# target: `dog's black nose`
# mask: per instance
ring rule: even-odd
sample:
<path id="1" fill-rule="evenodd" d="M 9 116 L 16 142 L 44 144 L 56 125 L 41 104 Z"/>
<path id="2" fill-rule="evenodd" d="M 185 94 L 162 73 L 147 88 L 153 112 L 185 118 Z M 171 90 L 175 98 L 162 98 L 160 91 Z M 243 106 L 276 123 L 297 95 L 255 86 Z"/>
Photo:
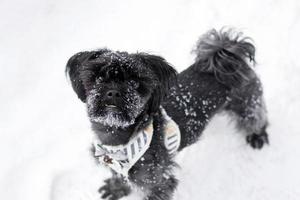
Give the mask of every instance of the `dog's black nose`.
<path id="1" fill-rule="evenodd" d="M 110 91 L 107 91 L 106 96 L 109 100 L 110 99 L 120 98 L 121 96 L 120 92 L 116 90 L 109 90 Z"/>

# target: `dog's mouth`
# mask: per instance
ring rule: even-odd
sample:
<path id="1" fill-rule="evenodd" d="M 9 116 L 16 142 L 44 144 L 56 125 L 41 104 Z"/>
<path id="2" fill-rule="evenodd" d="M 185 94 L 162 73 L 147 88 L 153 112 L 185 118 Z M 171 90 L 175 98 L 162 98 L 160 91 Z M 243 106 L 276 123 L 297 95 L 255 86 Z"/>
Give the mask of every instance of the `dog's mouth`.
<path id="1" fill-rule="evenodd" d="M 111 104 L 105 104 L 105 107 L 108 108 L 119 108 L 115 105 Z"/>
<path id="2" fill-rule="evenodd" d="M 120 107 L 116 106 L 118 105 L 112 104 L 105 104 L 104 106 L 105 110 L 109 112 L 120 113 L 121 111 Z"/>
<path id="3" fill-rule="evenodd" d="M 90 120 L 94 122 L 96 122 L 102 124 L 106 126 L 115 127 L 126 127 L 132 124 L 133 124 L 135 119 L 128 116 L 128 113 L 124 112 L 124 111 L 121 106 L 122 105 L 119 106 L 115 104 L 110 103 L 106 103 L 99 107 L 99 108 L 97 112 L 94 112 L 90 114 Z"/>

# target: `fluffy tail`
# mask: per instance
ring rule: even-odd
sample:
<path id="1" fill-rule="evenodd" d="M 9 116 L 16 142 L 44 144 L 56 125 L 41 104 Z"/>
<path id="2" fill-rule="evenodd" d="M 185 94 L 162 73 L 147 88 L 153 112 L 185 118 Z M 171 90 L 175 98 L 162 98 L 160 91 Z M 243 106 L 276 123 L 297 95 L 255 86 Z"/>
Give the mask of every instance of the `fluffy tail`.
<path id="1" fill-rule="evenodd" d="M 241 86 L 247 83 L 255 75 L 250 65 L 251 61 L 255 65 L 255 46 L 249 42 L 250 38 L 244 37 L 241 32 L 236 32 L 232 29 L 227 30 L 223 29 L 219 31 L 212 29 L 202 36 L 197 43 L 196 49 L 193 51 L 197 54 L 196 59 L 195 67 L 202 72 L 213 73 L 218 81 L 231 88 L 236 88 Z"/>

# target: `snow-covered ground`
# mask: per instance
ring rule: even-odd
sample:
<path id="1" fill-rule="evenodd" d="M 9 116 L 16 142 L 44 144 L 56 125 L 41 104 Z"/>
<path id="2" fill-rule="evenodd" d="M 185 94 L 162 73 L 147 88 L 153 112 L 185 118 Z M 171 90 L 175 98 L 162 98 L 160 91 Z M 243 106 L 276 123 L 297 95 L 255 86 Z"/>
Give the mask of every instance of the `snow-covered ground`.
<path id="1" fill-rule="evenodd" d="M 198 143 L 179 154 L 178 161 L 182 168 L 176 171 L 180 183 L 174 199 L 243 200 L 296 200 L 300 198 L 300 63 L 299 59 L 300 29 L 300 2 L 296 0 L 251 0 L 247 1 L 233 0 L 175 0 L 167 1 L 109 0 L 62 0 L 58 1 L 42 0 L 1 0 L 0 5 L 0 175 L 0 199 L 11 200 L 92 200 L 99 199 L 97 189 L 109 174 L 107 170 L 96 165 L 90 156 L 88 150 L 92 135 L 85 112 L 85 107 L 76 97 L 64 76 L 64 69 L 67 59 L 77 51 L 105 46 L 115 50 L 125 50 L 130 52 L 143 51 L 162 55 L 180 71 L 193 62 L 193 56 L 190 52 L 199 35 L 214 27 L 219 28 L 225 25 L 237 27 L 253 38 L 257 47 L 257 71 L 263 82 L 270 121 L 269 133 L 271 145 L 260 151 L 255 151 L 246 145 L 243 134 L 236 131 L 226 115 L 221 115 L 214 118 Z M 135 194 L 125 199 L 139 199 L 139 194 Z"/>

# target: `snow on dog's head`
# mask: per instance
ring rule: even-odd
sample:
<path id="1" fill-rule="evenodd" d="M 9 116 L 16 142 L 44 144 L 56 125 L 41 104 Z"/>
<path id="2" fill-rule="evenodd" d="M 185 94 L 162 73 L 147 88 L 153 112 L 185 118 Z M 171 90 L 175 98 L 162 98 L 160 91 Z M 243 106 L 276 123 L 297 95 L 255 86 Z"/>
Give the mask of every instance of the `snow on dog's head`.
<path id="1" fill-rule="evenodd" d="M 101 124 L 105 126 L 118 127 L 125 128 L 135 123 L 137 118 L 144 114 L 149 114 L 157 112 L 160 104 L 167 92 L 169 87 L 170 81 L 174 80 L 176 76 L 176 72 L 162 57 L 142 53 L 130 54 L 126 52 L 116 52 L 106 49 L 102 49 L 94 51 L 78 53 L 71 57 L 67 65 L 66 71 L 70 77 L 72 84 L 74 90 L 82 101 L 86 103 L 89 117 L 92 122 Z"/>

